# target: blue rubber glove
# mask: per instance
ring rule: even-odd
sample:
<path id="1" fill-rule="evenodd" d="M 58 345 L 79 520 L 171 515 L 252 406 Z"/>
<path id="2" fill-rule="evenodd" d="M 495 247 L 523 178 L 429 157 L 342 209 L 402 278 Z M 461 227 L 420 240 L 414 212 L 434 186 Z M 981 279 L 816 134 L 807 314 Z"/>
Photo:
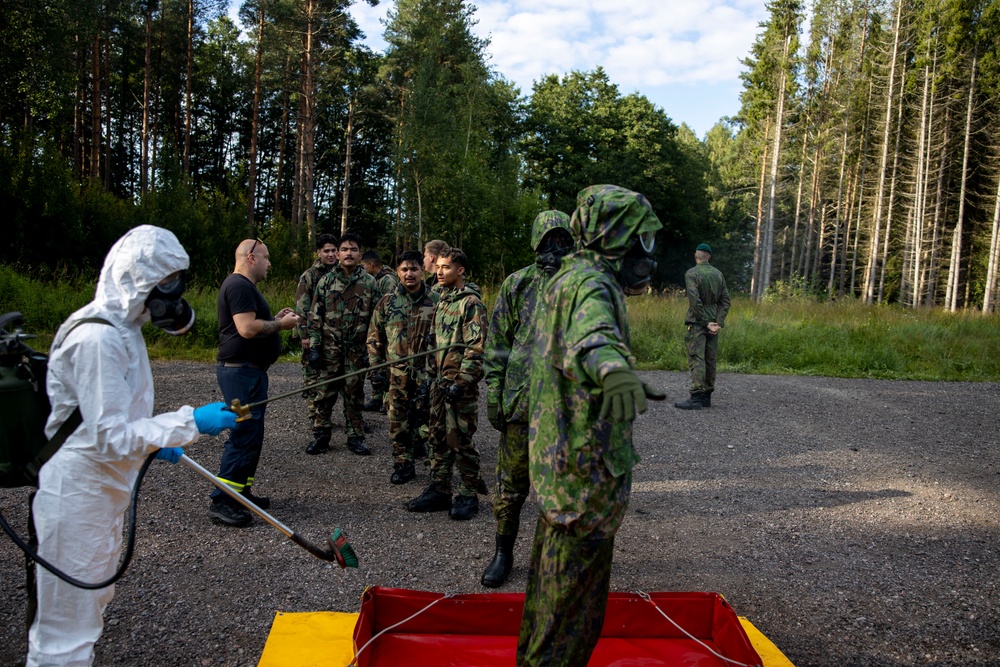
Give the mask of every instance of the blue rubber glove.
<path id="1" fill-rule="evenodd" d="M 178 463 L 183 453 L 183 449 L 179 447 L 173 447 L 171 448 L 162 448 L 158 450 L 155 458 L 159 460 L 164 460 L 174 464 Z"/>
<path id="2" fill-rule="evenodd" d="M 222 402 L 215 402 L 194 409 L 194 418 L 198 429 L 200 433 L 210 435 L 216 435 L 226 429 L 231 429 L 236 427 L 236 416 L 233 412 L 226 410 L 226 404 Z"/>

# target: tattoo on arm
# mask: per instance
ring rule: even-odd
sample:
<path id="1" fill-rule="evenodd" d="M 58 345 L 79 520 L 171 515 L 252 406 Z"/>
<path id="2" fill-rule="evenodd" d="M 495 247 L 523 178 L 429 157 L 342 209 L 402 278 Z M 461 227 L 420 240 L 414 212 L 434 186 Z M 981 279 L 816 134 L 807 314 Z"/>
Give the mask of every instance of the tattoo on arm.
<path id="1" fill-rule="evenodd" d="M 264 321 L 256 337 L 265 337 L 281 331 L 281 323 L 276 320 L 270 320 L 268 321 Z"/>

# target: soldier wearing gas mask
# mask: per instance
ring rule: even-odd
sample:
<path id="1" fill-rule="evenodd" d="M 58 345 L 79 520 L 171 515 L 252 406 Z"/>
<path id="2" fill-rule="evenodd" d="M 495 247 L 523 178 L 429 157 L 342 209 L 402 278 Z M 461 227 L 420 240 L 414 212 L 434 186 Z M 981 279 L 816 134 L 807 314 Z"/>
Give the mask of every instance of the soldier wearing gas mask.
<path id="1" fill-rule="evenodd" d="M 53 408 L 44 431 L 50 439 L 78 407 L 83 422 L 41 469 L 33 509 L 39 555 L 76 579 L 102 582 L 115 572 L 121 550 L 123 514 L 139 471 L 148 454 L 176 463 L 184 446 L 203 434 L 214 435 L 235 425 L 235 417 L 221 402 L 152 416 L 154 401 L 152 374 L 141 329 L 146 321 L 176 336 L 191 330 L 196 314 L 182 297 L 189 258 L 173 233 L 147 224 L 129 231 L 113 245 L 104 262 L 93 301 L 71 315 L 55 334 L 48 367 L 47 390 Z M 92 665 L 95 645 L 103 630 L 103 612 L 113 596 L 114 586 L 95 590 L 77 588 L 41 568 L 37 574 L 37 612 L 30 627 L 27 665 Z"/>
<path id="2" fill-rule="evenodd" d="M 498 587 L 506 580 L 512 567 L 514 546 L 519 527 L 520 512 L 529 492 L 528 459 L 528 385 L 534 341 L 536 300 L 543 286 L 559 269 L 562 258 L 574 248 L 569 215 L 550 209 L 539 214 L 533 224 L 531 240 L 536 262 L 509 275 L 501 286 L 491 318 L 484 363 L 489 421 L 500 433 L 497 455 L 495 493 L 493 507 L 496 524 L 496 552 L 481 578 L 482 585 L 493 588 Z"/>
<path id="3" fill-rule="evenodd" d="M 624 517 L 631 489 L 631 469 L 640 460 L 632 444 L 632 420 L 646 409 L 646 397 L 662 400 L 665 395 L 645 385 L 636 375 L 630 347 L 625 294 L 645 291 L 655 266 L 652 256 L 655 232 L 662 227 L 645 196 L 613 185 L 598 185 L 581 190 L 570 225 L 578 250 L 563 258 L 561 266 L 539 295 L 528 402 L 530 413 L 529 474 L 540 510 L 531 555 L 517 655 L 517 665 L 585 666 L 599 638 L 607 600 L 615 535 Z"/>

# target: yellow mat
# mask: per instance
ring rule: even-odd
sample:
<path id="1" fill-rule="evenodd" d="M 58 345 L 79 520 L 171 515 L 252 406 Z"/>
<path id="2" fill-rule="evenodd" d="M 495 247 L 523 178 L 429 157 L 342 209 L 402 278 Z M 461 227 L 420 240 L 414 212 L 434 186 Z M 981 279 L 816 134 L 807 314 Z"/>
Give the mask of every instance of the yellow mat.
<path id="1" fill-rule="evenodd" d="M 347 666 L 353 658 L 352 635 L 359 613 L 321 612 L 289 613 L 277 612 L 258 667 L 320 667 Z M 740 621 L 747 635 L 763 662 L 764 667 L 795 667 L 781 652 L 781 651 L 746 618 L 740 616 Z"/>

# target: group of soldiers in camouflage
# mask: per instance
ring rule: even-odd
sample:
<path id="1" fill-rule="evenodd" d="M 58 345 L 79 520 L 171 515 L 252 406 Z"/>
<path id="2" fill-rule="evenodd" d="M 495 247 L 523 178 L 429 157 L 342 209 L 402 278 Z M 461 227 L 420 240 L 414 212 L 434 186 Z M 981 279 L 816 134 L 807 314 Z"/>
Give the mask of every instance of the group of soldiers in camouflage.
<path id="1" fill-rule="evenodd" d="M 572 217 L 558 211 L 542 212 L 531 229 L 536 262 L 506 277 L 488 325 L 479 289 L 466 281 L 467 257 L 439 240 L 426 245 L 423 257 L 415 251 L 401 253 L 397 266 L 398 284 L 375 299 L 375 279 L 345 260 L 345 235 L 338 247 L 339 267 L 324 260 L 323 251 L 300 285 L 299 309 L 312 315 L 303 344 L 307 382 L 390 361 L 387 372 L 370 371 L 373 386 L 385 391 L 393 453 L 392 484 L 403 484 L 415 478 L 415 461 L 429 448 L 431 485 L 407 506 L 412 512 L 448 511 L 453 519 L 469 519 L 478 511 L 478 495 L 487 493 L 473 439 L 477 426 L 478 382 L 486 377 L 488 421 L 500 432 L 495 489 L 496 553 L 481 577 L 484 586 L 499 587 L 509 576 L 522 505 L 533 490 L 538 508 L 517 657 L 517 665 L 586 665 L 601 633 L 610 579 L 614 540 L 629 502 L 632 469 L 639 460 L 632 442 L 632 420 L 646 409 L 647 398 L 663 400 L 666 395 L 640 381 L 631 352 L 625 295 L 645 292 L 656 266 L 652 255 L 656 231 L 662 226 L 643 194 L 604 184 L 581 190 Z M 313 396 L 309 410 L 317 430 L 310 450 L 329 446 L 329 410 L 334 402 Z M 349 438 L 363 439 L 363 430 L 350 417 L 360 413 L 362 391 L 356 390 L 353 398 L 344 398 Z M 348 314 L 349 304 L 369 305 L 370 321 L 363 335 L 360 318 Z M 425 283 L 421 273 L 434 267 L 435 275 Z M 460 479 L 452 498 L 454 468 Z M 725 314 L 713 313 L 720 328 Z"/>

